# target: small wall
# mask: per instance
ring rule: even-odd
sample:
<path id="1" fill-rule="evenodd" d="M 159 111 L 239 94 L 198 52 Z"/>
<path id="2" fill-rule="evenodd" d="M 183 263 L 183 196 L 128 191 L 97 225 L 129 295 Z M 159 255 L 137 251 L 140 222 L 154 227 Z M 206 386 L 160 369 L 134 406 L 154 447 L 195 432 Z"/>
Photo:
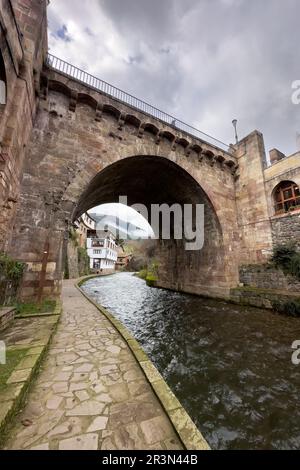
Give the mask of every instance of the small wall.
<path id="1" fill-rule="evenodd" d="M 271 223 L 272 229 L 272 233 L 273 241 L 274 245 L 284 245 L 288 242 L 294 242 L 300 249 L 300 212 L 298 209 L 297 212 L 280 216 L 272 219 Z"/>
<path id="2" fill-rule="evenodd" d="M 275 305 L 282 304 L 295 300 L 299 301 L 299 295 L 293 295 L 292 293 L 284 292 L 278 290 L 272 289 L 268 290 L 248 287 L 232 289 L 230 298 L 232 302 L 240 305 L 244 305 L 267 309 L 274 309 Z"/>
<path id="3" fill-rule="evenodd" d="M 271 264 L 267 264 L 263 265 L 249 265 L 240 267 L 240 281 L 244 286 L 249 287 L 261 289 L 265 289 L 284 290 L 291 292 L 291 293 L 296 292 L 300 292 L 300 282 L 294 277 L 289 275 L 285 275 L 281 269 L 277 269 Z"/>
<path id="4" fill-rule="evenodd" d="M 0 332 L 4 330 L 10 326 L 13 323 L 15 315 L 15 310 L 12 308 L 7 308 L 5 309 L 0 309 Z"/>
<path id="5" fill-rule="evenodd" d="M 0 305 L 6 306 L 15 303 L 18 298 L 21 280 L 19 280 L 13 281 L 0 279 Z"/>

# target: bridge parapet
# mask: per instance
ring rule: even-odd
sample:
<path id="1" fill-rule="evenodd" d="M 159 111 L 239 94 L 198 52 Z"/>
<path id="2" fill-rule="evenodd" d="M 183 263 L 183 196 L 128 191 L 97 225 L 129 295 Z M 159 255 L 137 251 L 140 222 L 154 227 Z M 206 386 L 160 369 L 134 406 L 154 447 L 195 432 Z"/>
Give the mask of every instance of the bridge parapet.
<path id="1" fill-rule="evenodd" d="M 69 110 L 75 112 L 78 103 L 86 103 L 95 110 L 95 121 L 101 121 L 104 116 L 108 114 L 114 117 L 116 121 L 116 131 L 110 131 L 110 137 L 122 139 L 122 130 L 127 125 L 132 126 L 135 130 L 137 137 L 141 139 L 146 135 L 152 134 L 157 146 L 163 141 L 169 144 L 174 152 L 178 148 L 183 148 L 187 157 L 195 153 L 199 162 L 205 161 L 212 166 L 216 166 L 230 171 L 233 175 L 237 174 L 238 162 L 233 148 L 214 138 L 179 120 L 91 75 L 53 56 L 49 55 L 41 82 L 41 97 L 47 100 L 48 90 L 60 92 L 69 97 Z"/>

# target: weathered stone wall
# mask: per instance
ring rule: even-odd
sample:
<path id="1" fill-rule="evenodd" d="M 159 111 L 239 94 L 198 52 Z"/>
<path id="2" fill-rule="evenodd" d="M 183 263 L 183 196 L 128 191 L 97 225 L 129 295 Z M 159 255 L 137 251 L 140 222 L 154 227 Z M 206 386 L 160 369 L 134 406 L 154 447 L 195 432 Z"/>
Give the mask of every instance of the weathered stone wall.
<path id="1" fill-rule="evenodd" d="M 20 290 L 21 280 L 9 280 L 1 278 L 0 279 L 0 306 L 12 305 L 13 304 L 18 300 L 18 298 Z"/>
<path id="2" fill-rule="evenodd" d="M 290 292 L 274 290 L 274 289 L 266 290 L 268 289 L 250 288 L 236 288 L 231 290 L 231 295 L 230 300 L 235 303 L 259 308 L 272 309 L 277 309 L 279 305 L 284 306 L 285 303 L 289 303 L 294 301 L 299 302 L 300 299 L 299 294 Z"/>
<path id="3" fill-rule="evenodd" d="M 70 240 L 69 240 L 67 248 L 67 260 L 66 260 L 68 267 L 68 278 L 71 279 L 78 279 L 79 277 L 78 256 L 78 247 L 74 245 L 74 243 Z"/>
<path id="4" fill-rule="evenodd" d="M 300 248 L 300 210 L 292 214 L 288 214 L 278 217 L 274 217 L 271 222 L 272 228 L 272 234 L 273 238 L 274 246 L 279 245 L 285 245 L 291 242 Z"/>
<path id="5" fill-rule="evenodd" d="M 268 259 L 272 251 L 273 244 L 272 239 L 271 225 L 268 212 L 268 207 L 264 184 L 264 170 L 266 163 L 266 158 L 262 133 L 255 131 L 238 143 L 237 150 L 237 157 L 239 166 L 238 177 L 236 184 L 236 200 L 238 216 L 240 242 L 239 263 L 244 264 L 261 263 Z"/>
<path id="6" fill-rule="evenodd" d="M 0 0 L 0 49 L 4 62 L 7 81 L 7 101 L 5 105 L 0 105 L 0 250 L 6 249 L 12 234 L 11 229 L 15 214 L 20 192 L 20 183 L 26 148 L 35 118 L 37 99 L 37 84 L 40 78 L 40 74 L 47 49 L 47 37 L 46 0 L 41 1 L 37 0 Z"/>
<path id="7" fill-rule="evenodd" d="M 1 309 L 0 310 L 0 332 L 4 331 L 6 329 L 13 323 L 15 316 L 15 311 L 14 309 L 10 307 L 11 308 Z"/>
<path id="8" fill-rule="evenodd" d="M 293 292 L 300 292 L 300 282 L 294 277 L 290 275 L 286 275 L 281 269 L 277 269 L 271 264 L 267 264 L 263 265 L 256 265 L 240 266 L 240 282 L 246 286 L 257 288 L 266 289 L 285 290 Z"/>

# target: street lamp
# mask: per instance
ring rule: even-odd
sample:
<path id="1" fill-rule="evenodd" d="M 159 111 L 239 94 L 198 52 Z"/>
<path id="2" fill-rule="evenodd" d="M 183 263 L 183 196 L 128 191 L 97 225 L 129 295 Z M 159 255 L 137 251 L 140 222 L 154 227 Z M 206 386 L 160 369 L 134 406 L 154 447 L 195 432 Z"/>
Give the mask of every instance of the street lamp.
<path id="1" fill-rule="evenodd" d="M 235 130 L 235 134 L 236 144 L 238 144 L 238 140 L 237 127 L 237 121 L 238 123 L 237 119 L 234 119 L 232 122 L 233 126 Z"/>

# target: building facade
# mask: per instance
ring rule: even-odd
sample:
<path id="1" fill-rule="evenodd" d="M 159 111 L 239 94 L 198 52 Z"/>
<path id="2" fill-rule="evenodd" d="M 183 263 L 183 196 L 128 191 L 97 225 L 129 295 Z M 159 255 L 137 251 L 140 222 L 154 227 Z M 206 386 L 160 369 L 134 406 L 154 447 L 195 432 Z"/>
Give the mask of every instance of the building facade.
<path id="1" fill-rule="evenodd" d="M 109 231 L 97 231 L 92 237 L 92 233 L 89 234 L 89 238 L 87 238 L 87 252 L 90 259 L 90 267 L 91 271 L 101 274 L 106 274 L 114 272 L 118 257 L 117 248 L 114 235 Z"/>
<path id="2" fill-rule="evenodd" d="M 128 266 L 133 256 L 131 253 L 126 253 L 123 249 L 122 247 L 118 247 L 117 252 L 117 257 L 116 270 L 120 271 L 125 270 Z"/>
<path id="3" fill-rule="evenodd" d="M 96 222 L 89 214 L 85 213 L 76 221 L 75 221 L 74 225 L 79 238 L 78 242 L 80 247 L 82 248 L 86 248 L 87 246 L 87 239 L 93 237 L 96 232 Z"/>

